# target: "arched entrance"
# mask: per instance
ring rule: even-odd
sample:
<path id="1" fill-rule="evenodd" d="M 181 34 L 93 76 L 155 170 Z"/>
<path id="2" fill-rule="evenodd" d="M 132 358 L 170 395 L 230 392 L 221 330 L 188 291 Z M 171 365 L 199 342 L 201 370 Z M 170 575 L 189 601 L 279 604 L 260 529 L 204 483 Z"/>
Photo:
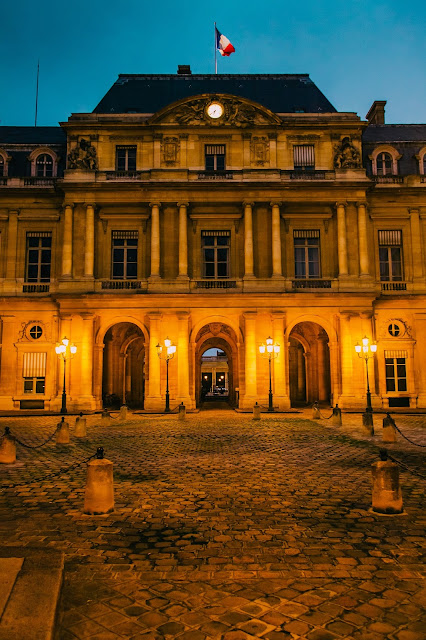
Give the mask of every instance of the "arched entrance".
<path id="1" fill-rule="evenodd" d="M 143 408 L 144 402 L 144 367 L 145 355 L 143 331 L 136 325 L 129 322 L 122 322 L 112 326 L 105 334 L 104 339 L 103 373 L 102 384 L 102 399 L 105 407 L 116 407 L 124 402 L 132 408 Z"/>
<path id="2" fill-rule="evenodd" d="M 328 345 L 329 337 L 326 331 L 319 324 L 309 321 L 305 321 L 295 325 L 290 333 L 289 342 L 289 366 L 290 400 L 292 406 L 310 404 L 317 400 L 321 402 L 331 402 L 330 354 Z"/>
<path id="3" fill-rule="evenodd" d="M 238 381 L 237 344 L 236 337 L 233 330 L 227 325 L 219 323 L 211 323 L 201 328 L 196 337 L 195 360 L 195 394 L 197 406 L 203 401 L 219 399 L 223 402 L 228 402 L 230 406 L 237 406 Z"/>

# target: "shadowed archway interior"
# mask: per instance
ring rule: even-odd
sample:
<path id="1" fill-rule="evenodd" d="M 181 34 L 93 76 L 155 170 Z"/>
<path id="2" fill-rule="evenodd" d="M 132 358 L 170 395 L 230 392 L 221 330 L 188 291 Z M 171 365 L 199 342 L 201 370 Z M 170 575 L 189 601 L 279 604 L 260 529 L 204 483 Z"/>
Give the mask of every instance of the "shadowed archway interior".
<path id="1" fill-rule="evenodd" d="M 103 375 L 102 382 L 102 396 L 104 407 L 116 407 L 123 403 L 133 408 L 143 408 L 144 400 L 145 374 L 144 370 L 145 356 L 144 338 L 142 330 L 134 324 L 129 322 L 123 322 L 115 325 L 106 332 L 104 339 Z"/>
<path id="2" fill-rule="evenodd" d="M 330 354 L 328 345 L 329 339 L 327 332 L 316 322 L 304 321 L 294 326 L 290 334 L 289 343 L 289 374 L 290 396 L 291 405 L 295 406 L 314 403 L 317 399 L 320 402 L 331 402 Z"/>

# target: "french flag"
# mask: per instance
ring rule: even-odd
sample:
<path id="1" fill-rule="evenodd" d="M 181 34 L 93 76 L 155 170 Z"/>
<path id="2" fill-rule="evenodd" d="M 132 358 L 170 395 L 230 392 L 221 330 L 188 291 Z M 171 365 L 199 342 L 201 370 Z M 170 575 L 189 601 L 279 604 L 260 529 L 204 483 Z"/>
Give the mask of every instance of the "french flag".
<path id="1" fill-rule="evenodd" d="M 235 49 L 227 37 L 220 33 L 216 27 L 216 47 L 219 51 L 222 56 L 230 56 L 231 53 L 235 52 Z"/>

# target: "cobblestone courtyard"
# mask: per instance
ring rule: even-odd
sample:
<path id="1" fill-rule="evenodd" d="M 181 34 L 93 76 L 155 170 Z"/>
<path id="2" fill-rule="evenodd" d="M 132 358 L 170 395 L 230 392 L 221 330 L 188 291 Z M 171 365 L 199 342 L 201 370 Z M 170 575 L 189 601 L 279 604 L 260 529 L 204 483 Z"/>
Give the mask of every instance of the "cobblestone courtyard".
<path id="1" fill-rule="evenodd" d="M 126 423 L 100 427 L 100 416 L 89 416 L 87 439 L 72 438 L 70 447 L 49 443 L 37 449 L 18 448 L 19 464 L 0 467 L 0 485 L 21 481 L 32 483 L 2 490 L 0 502 L 0 544 L 61 549 L 65 554 L 65 577 L 57 640 L 164 639 L 199 640 L 306 639 L 419 640 L 426 638 L 425 527 L 425 480 L 402 468 L 401 479 L 406 516 L 378 516 L 369 512 L 371 501 L 370 467 L 381 444 L 381 416 L 376 416 L 376 437 L 363 434 L 360 415 L 344 415 L 344 427 L 333 427 L 329 421 L 313 422 L 309 412 L 262 417 L 261 423 L 253 421 L 251 415 L 214 411 L 190 415 L 182 422 L 175 416 L 130 415 Z M 101 516 L 83 515 L 85 465 L 46 480 L 37 480 L 94 454 L 97 446 L 105 447 L 105 456 L 114 462 L 115 512 Z M 0 429 L 10 425 L 13 434 L 29 444 L 41 444 L 54 429 L 57 417 L 22 418 L 0 418 Z M 425 476 L 424 450 L 400 438 L 388 450 L 412 471 Z M 397 424 L 411 440 L 426 445 L 426 416 L 397 416 Z"/>

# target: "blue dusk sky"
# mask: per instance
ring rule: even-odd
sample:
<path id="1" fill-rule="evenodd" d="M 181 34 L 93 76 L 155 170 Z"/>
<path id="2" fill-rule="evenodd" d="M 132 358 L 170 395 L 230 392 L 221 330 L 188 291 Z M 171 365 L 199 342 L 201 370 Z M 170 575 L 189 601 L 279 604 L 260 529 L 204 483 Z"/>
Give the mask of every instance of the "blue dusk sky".
<path id="1" fill-rule="evenodd" d="M 363 118 L 374 100 L 387 100 L 386 123 L 426 123 L 426 13 L 424 0 L 376 0 L 305 0 L 299 3 L 271 0 L 267 3 L 251 0 L 228 2 L 208 2 L 189 0 L 152 2 L 129 0 L 121 3 L 116 0 L 77 0 L 67 3 L 48 0 L 3 2 L 0 17 L 0 40 L 3 51 L 0 64 L 0 125 L 34 125 L 34 117 L 37 59 L 40 58 L 40 73 L 38 125 L 54 125 L 67 119 L 72 112 L 90 112 L 115 81 L 119 73 L 175 73 L 179 64 L 190 64 L 193 73 L 214 73 L 214 20 L 220 31 L 230 39 L 237 51 L 228 58 L 218 57 L 218 73 L 307 73 L 338 111 L 353 111 Z"/>

